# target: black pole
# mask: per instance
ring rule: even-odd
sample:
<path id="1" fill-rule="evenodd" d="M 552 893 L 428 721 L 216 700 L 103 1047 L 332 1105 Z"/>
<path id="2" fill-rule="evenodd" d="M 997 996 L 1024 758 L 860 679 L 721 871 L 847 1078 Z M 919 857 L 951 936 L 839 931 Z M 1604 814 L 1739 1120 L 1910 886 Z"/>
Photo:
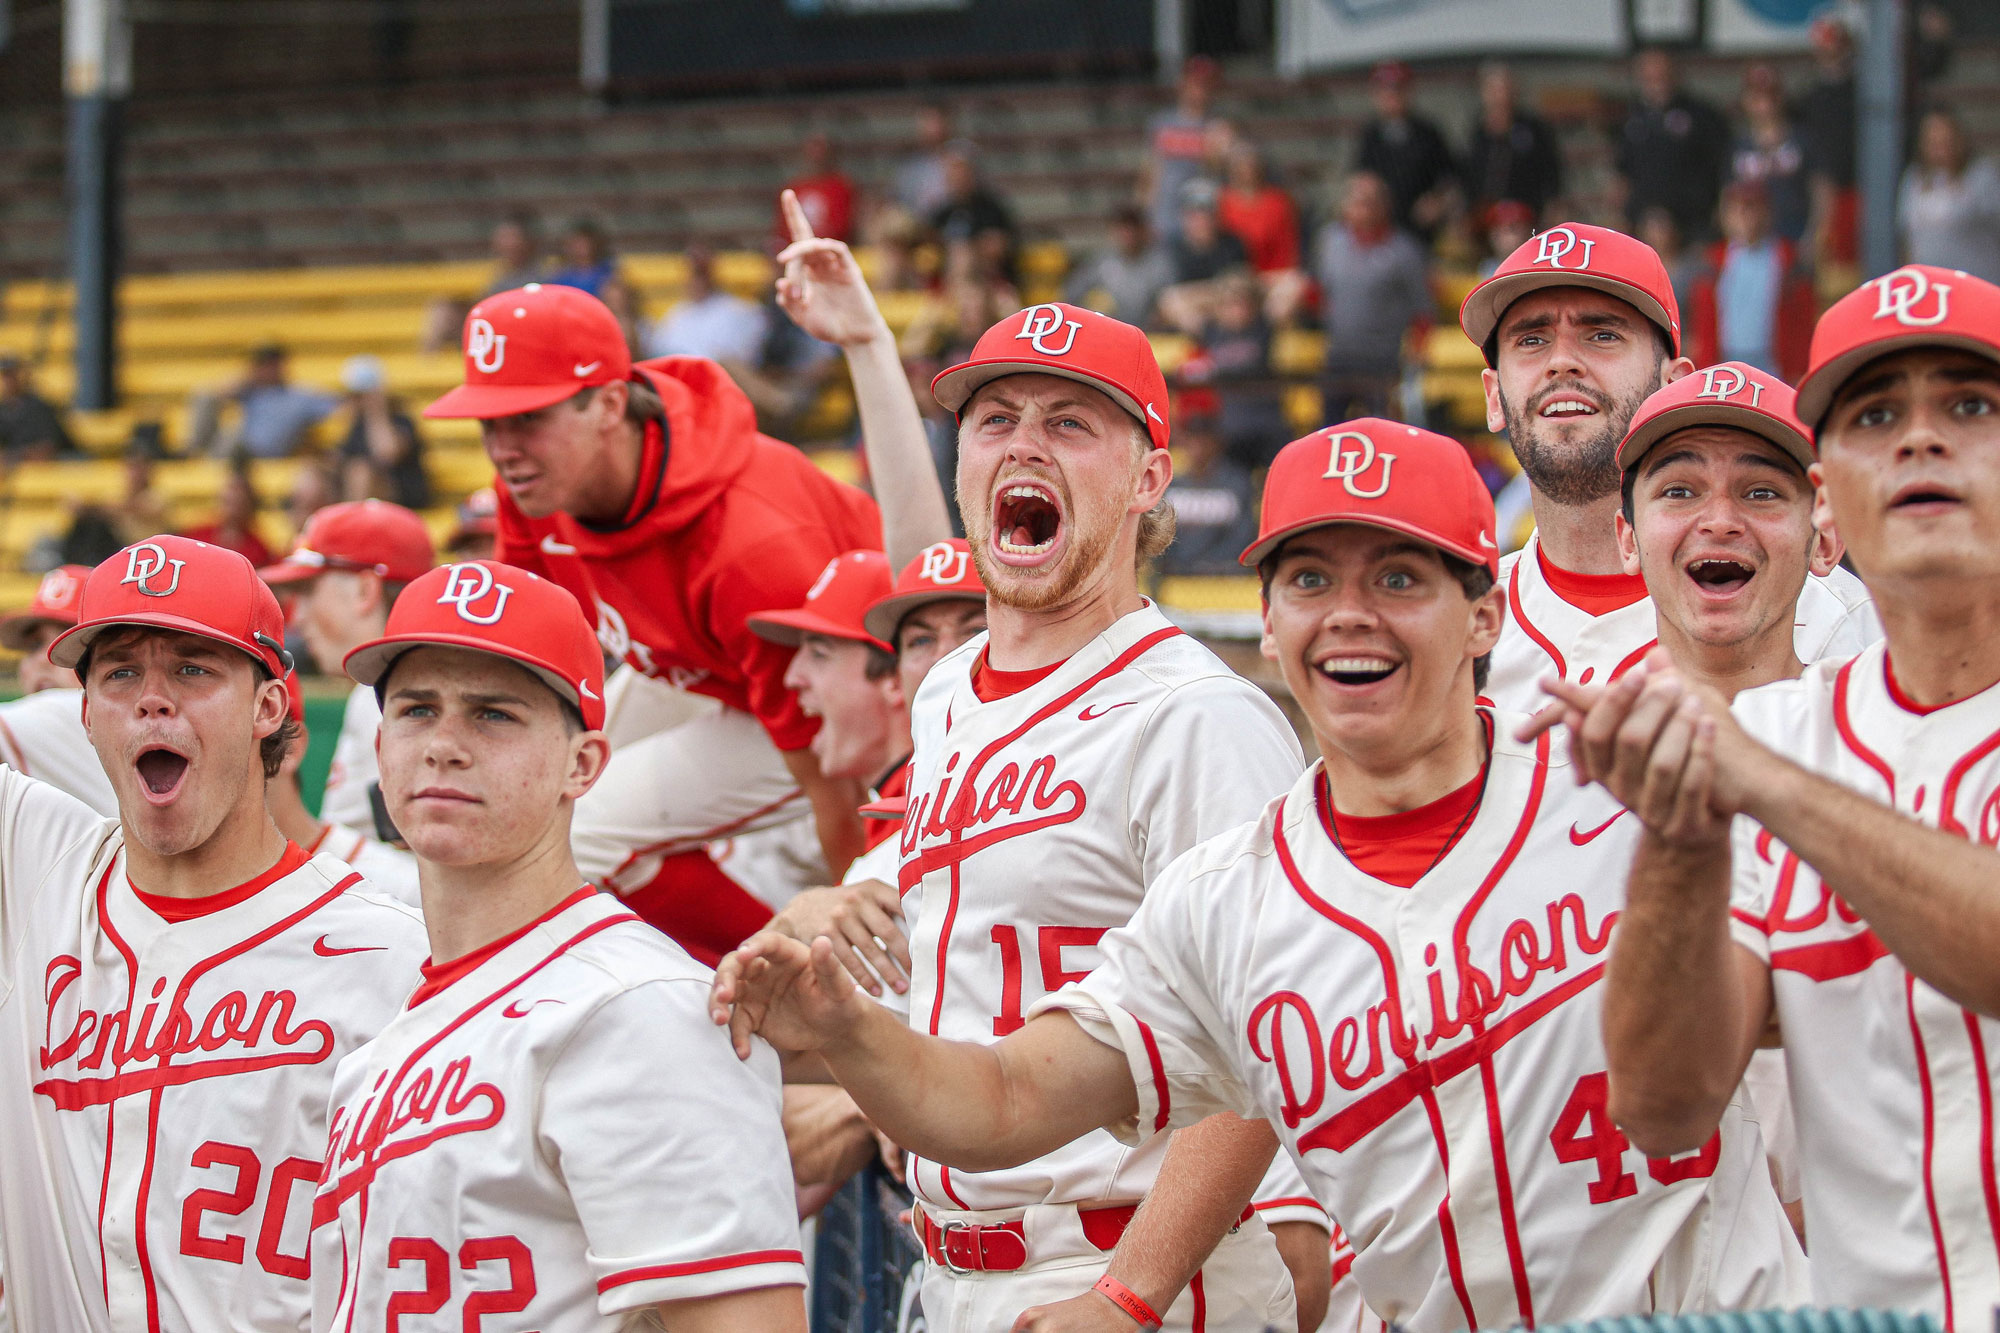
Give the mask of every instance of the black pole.
<path id="1" fill-rule="evenodd" d="M 70 218 L 70 268 L 74 287 L 75 373 L 74 408 L 97 411 L 115 406 L 117 398 L 115 326 L 121 226 L 118 179 L 122 98 L 98 93 L 68 97 L 68 183 Z"/>
<path id="2" fill-rule="evenodd" d="M 1905 58 L 1907 37 L 1905 0 L 1868 0 L 1856 56 L 1857 136 L 1857 172 L 1862 216 L 1861 267 L 1865 278 L 1880 276 L 1900 263 L 1896 210 L 1904 150 Z"/>

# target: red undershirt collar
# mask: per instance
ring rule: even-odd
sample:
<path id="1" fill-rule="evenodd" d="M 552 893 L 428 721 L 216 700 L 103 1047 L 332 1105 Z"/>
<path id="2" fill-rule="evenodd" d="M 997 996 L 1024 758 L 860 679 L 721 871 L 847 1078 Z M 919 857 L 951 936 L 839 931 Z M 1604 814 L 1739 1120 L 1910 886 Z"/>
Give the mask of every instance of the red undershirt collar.
<path id="1" fill-rule="evenodd" d="M 1903 710 L 1917 716 L 1926 716 L 1963 700 L 1955 700 L 1933 705 L 1919 704 L 1907 696 L 1896 680 L 1889 654 L 1885 649 L 1883 660 L 1883 671 L 1886 688 L 1893 702 Z"/>
<path id="2" fill-rule="evenodd" d="M 1536 558 L 1545 581 L 1560 599 L 1594 617 L 1606 615 L 1645 599 L 1648 594 L 1643 576 L 1622 574 L 1610 575 L 1585 575 L 1566 570 L 1554 564 L 1537 543 Z"/>
<path id="3" fill-rule="evenodd" d="M 1002 671 L 990 666 L 986 649 L 982 648 L 976 664 L 971 683 L 975 695 L 983 702 L 992 702 L 1015 694 L 1047 678 L 1064 664 L 1062 660 L 1044 667 L 1021 671 Z"/>
<path id="4" fill-rule="evenodd" d="M 1469 782 L 1436 800 L 1414 809 L 1382 816 L 1356 816 L 1339 813 L 1331 800 L 1330 783 L 1323 768 L 1315 787 L 1315 802 L 1324 831 L 1355 867 L 1370 877 L 1408 889 L 1439 863 L 1472 824 L 1473 814 L 1480 802 L 1491 759 L 1491 716 L 1482 711 L 1481 720 L 1487 731 L 1487 761 Z"/>
<path id="5" fill-rule="evenodd" d="M 273 865 L 257 877 L 233 888 L 195 898 L 184 898 L 151 894 L 140 889 L 128 879 L 128 884 L 139 901 L 164 920 L 173 923 L 202 917 L 246 901 L 268 886 L 302 866 L 310 859 L 309 854 L 295 843 L 287 840 L 284 850 Z"/>
<path id="6" fill-rule="evenodd" d="M 446 989 L 537 927 L 597 891 L 586 884 L 544 913 L 516 930 L 468 953 L 442 963 L 426 962 L 419 969 L 423 979 L 408 1001 L 408 1007 L 412 1008 Z"/>

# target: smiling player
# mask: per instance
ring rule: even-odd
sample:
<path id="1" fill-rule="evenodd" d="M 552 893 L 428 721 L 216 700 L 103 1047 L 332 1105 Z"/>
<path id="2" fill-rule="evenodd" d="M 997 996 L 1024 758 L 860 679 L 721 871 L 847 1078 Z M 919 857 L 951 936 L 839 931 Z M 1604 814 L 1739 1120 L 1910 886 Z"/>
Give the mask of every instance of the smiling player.
<path id="1" fill-rule="evenodd" d="M 52 788 L 0 770 L 0 1113 L 7 1153 L 0 1198 L 8 1302 L 21 1329 L 297 1332 L 310 1316 L 305 1245 L 311 1192 L 326 1146 L 326 1099 L 337 1060 L 376 1032 L 418 979 L 424 931 L 414 911 L 366 891 L 358 874 L 329 857 L 310 858 L 281 834 L 265 811 L 265 788 L 289 740 L 282 621 L 275 600 L 240 554 L 183 538 L 162 535 L 128 548 L 92 571 L 82 590 L 79 624 L 54 643 L 51 659 L 82 676 L 87 737 L 116 794 L 120 818 L 109 821 Z"/>

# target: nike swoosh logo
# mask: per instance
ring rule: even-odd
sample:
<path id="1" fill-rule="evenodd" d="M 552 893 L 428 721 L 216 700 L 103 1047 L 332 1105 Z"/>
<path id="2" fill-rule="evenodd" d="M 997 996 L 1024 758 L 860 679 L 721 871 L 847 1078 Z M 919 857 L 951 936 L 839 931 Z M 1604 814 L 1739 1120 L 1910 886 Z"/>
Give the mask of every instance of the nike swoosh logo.
<path id="1" fill-rule="evenodd" d="M 1087 706 L 1077 714 L 1079 721 L 1087 721 L 1094 720 L 1119 707 L 1131 706 L 1137 701 L 1124 701 L 1101 707 L 1095 706 Z"/>
<path id="2" fill-rule="evenodd" d="M 1497 550 L 1497 546 L 1492 537 L 1482 530 L 1479 534 L 1479 541 L 1480 545 L 1489 550 Z"/>
<path id="3" fill-rule="evenodd" d="M 579 378 L 586 377 L 595 371 L 603 363 L 599 361 L 594 361 L 586 364 L 581 363 L 574 365 L 574 374 Z"/>
<path id="4" fill-rule="evenodd" d="M 1148 416 L 1155 421 L 1159 421 L 1164 425 L 1166 424 L 1156 411 L 1153 403 L 1147 403 L 1146 408 Z"/>
<path id="5" fill-rule="evenodd" d="M 579 684 L 580 691 L 583 697 L 596 701 L 600 700 L 600 696 L 592 689 L 587 681 L 580 681 Z"/>
<path id="6" fill-rule="evenodd" d="M 1580 847 L 1586 845 L 1608 830 L 1620 818 L 1629 812 L 1624 809 L 1620 809 L 1602 824 L 1586 832 L 1582 831 L 1574 822 L 1569 832 L 1570 841 L 1576 846 Z"/>
<path id="7" fill-rule="evenodd" d="M 576 554 L 577 548 L 573 545 L 558 541 L 551 535 L 546 535 L 541 539 L 540 548 L 543 553 L 551 555 L 569 555 Z"/>
<path id="8" fill-rule="evenodd" d="M 559 999 L 543 998 L 528 1002 L 516 1001 L 508 1005 L 502 1012 L 502 1016 L 508 1018 L 521 1018 L 526 1016 L 531 1009 L 541 1004 L 555 1004 L 559 1005 L 566 1002 Z"/>
<path id="9" fill-rule="evenodd" d="M 333 957 L 364 952 L 385 950 L 386 946 L 367 946 L 339 947 L 329 946 L 327 935 L 322 935 L 313 944 L 313 952 L 320 957 Z"/>

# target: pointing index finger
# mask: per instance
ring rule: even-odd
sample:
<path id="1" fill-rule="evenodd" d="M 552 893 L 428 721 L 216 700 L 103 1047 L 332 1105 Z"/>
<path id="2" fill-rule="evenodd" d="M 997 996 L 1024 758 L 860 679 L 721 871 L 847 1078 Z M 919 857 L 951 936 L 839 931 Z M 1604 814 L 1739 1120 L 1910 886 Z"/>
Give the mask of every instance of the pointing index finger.
<path id="1" fill-rule="evenodd" d="M 793 243 L 814 239 L 815 234 L 808 218 L 794 191 L 788 188 L 781 193 L 781 204 Z"/>

